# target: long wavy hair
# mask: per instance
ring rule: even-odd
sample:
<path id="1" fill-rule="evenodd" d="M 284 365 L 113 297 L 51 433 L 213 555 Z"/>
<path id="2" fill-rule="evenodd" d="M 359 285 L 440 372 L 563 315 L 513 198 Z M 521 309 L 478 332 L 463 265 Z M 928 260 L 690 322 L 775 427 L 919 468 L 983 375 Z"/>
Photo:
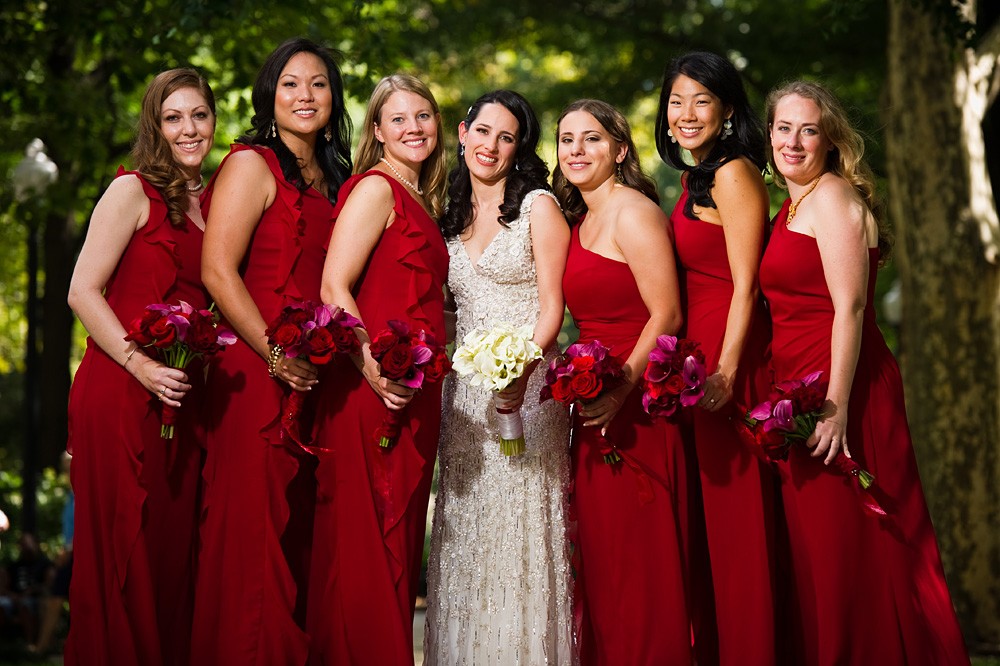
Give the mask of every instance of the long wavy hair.
<path id="1" fill-rule="evenodd" d="M 518 123 L 514 164 L 505 176 L 503 201 L 500 206 L 499 223 L 505 227 L 519 216 L 521 205 L 527 193 L 537 189 L 551 189 L 547 181 L 547 166 L 537 153 L 540 131 L 538 119 L 528 101 L 518 93 L 508 90 L 497 90 L 483 95 L 472 104 L 464 121 L 466 130 L 470 130 L 483 107 L 489 104 L 499 104 L 509 111 Z M 444 237 L 457 236 L 472 223 L 473 216 L 471 175 L 465 160 L 460 154 L 457 166 L 449 173 L 448 206 L 440 222 Z"/>
<path id="2" fill-rule="evenodd" d="M 686 216 L 694 218 L 694 205 L 704 208 L 717 208 L 711 194 L 717 169 L 732 160 L 745 157 L 761 171 L 766 165 L 764 128 L 750 104 L 742 80 L 736 68 L 728 59 L 711 52 L 692 52 L 676 58 L 669 63 L 665 71 L 655 126 L 656 147 L 662 159 L 673 168 L 687 172 L 686 183 L 689 195 L 684 210 Z M 730 119 L 732 134 L 725 138 L 717 138 L 704 159 L 696 165 L 689 165 L 684 161 L 679 144 L 670 140 L 668 119 L 669 99 L 675 81 L 682 74 L 705 87 L 721 101 L 724 111 L 731 111 Z"/>
<path id="3" fill-rule="evenodd" d="M 876 191 L 874 174 L 864 158 L 865 145 L 863 136 L 853 128 L 844 107 L 833 93 L 822 85 L 814 82 L 797 80 L 785 84 L 771 91 L 766 99 L 766 118 L 768 130 L 773 128 L 776 107 L 780 100 L 789 95 L 795 95 L 813 101 L 820 110 L 820 130 L 833 146 L 826 158 L 826 169 L 848 181 L 854 188 L 875 219 L 878 229 L 878 245 L 882 262 L 888 259 L 892 248 L 892 237 L 886 226 L 884 203 Z M 788 185 L 778 169 L 771 149 L 767 158 L 776 183 L 784 190 Z"/>
<path id="4" fill-rule="evenodd" d="M 270 136 L 275 116 L 274 105 L 280 75 L 291 58 L 300 53 L 310 53 L 318 57 L 326 66 L 332 100 L 332 107 L 328 128 L 331 139 L 326 138 L 326 131 L 317 132 L 314 154 L 327 186 L 327 197 L 334 205 L 340 187 L 351 174 L 350 144 L 351 124 L 345 109 L 342 77 L 332 51 L 310 40 L 303 38 L 292 38 L 279 45 L 268 57 L 261 68 L 254 83 L 251 96 L 254 112 L 249 130 L 237 140 L 238 143 L 265 146 L 271 149 L 277 157 L 285 180 L 301 191 L 308 189 L 312 183 L 305 180 L 302 174 L 300 161 L 281 139 L 280 135 Z"/>
<path id="5" fill-rule="evenodd" d="M 214 131 L 216 108 L 214 95 L 206 80 L 195 70 L 188 68 L 177 68 L 162 72 L 151 81 L 144 95 L 135 139 L 131 149 L 131 161 L 134 169 L 161 193 L 167 206 L 170 223 L 176 227 L 184 227 L 188 202 L 187 177 L 174 159 L 171 146 L 162 133 L 161 126 L 162 105 L 169 96 L 180 89 L 193 88 L 201 94 L 211 111 Z"/>
<path id="6" fill-rule="evenodd" d="M 624 159 L 619 165 L 619 182 L 640 192 L 659 205 L 659 198 L 655 182 L 643 172 L 641 167 L 628 122 L 624 115 L 613 106 L 604 101 L 593 99 L 580 99 L 569 104 L 561 113 L 557 122 L 556 140 L 558 145 L 558 126 L 567 115 L 576 111 L 584 111 L 593 116 L 618 146 L 625 145 L 627 149 Z M 571 225 L 579 223 L 587 213 L 587 207 L 578 188 L 566 179 L 558 162 L 553 172 L 553 190 L 562 207 L 565 214 Z"/>
<path id="7" fill-rule="evenodd" d="M 414 93 L 428 101 L 435 114 L 438 135 L 435 147 L 429 157 L 422 165 L 418 182 L 419 188 L 423 190 L 427 202 L 435 219 L 440 218 L 444 210 L 447 184 L 446 156 L 443 142 L 444 134 L 439 107 L 433 95 L 427 86 L 414 76 L 399 73 L 384 77 L 377 83 L 369 99 L 358 146 L 355 153 L 354 174 L 363 173 L 378 164 L 384 154 L 384 146 L 375 136 L 375 126 L 380 123 L 382 108 L 393 93 L 401 91 Z"/>

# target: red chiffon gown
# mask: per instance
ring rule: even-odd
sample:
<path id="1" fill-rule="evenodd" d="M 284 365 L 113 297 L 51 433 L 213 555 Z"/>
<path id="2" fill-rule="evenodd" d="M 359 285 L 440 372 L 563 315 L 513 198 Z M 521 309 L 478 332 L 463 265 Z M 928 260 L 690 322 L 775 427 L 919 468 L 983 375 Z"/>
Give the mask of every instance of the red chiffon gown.
<path id="1" fill-rule="evenodd" d="M 874 475 L 882 505 L 891 514 L 888 522 L 865 512 L 854 481 L 826 467 L 803 447 L 793 447 L 788 463 L 781 465 L 781 492 L 788 523 L 793 594 L 791 637 L 797 665 L 899 666 L 953 666 L 970 663 L 949 595 L 928 510 L 924 499 L 906 419 L 900 374 L 876 324 L 873 301 L 879 250 L 870 249 L 870 269 L 859 356 L 848 408 L 847 437 L 853 459 Z M 776 217 L 774 231 L 762 263 L 759 280 L 770 307 L 773 323 L 773 364 L 776 381 L 797 379 L 820 369 L 828 378 L 831 364 L 831 329 L 834 312 L 815 238 L 786 229 L 788 201 Z"/>
<path id="2" fill-rule="evenodd" d="M 692 664 L 690 620 L 687 608 L 685 571 L 688 504 L 687 463 L 678 428 L 659 419 L 653 420 L 643 410 L 638 388 L 629 395 L 607 430 L 607 439 L 621 450 L 625 460 L 612 466 L 603 461 L 599 428 L 581 426 L 585 419 L 575 414 L 571 448 L 573 491 L 570 506 L 577 520 L 576 551 L 576 628 L 581 664 L 677 665 Z M 573 228 L 563 285 L 566 302 L 580 332 L 579 342 L 601 341 L 621 363 L 627 359 L 649 317 L 629 265 L 586 250 L 579 241 L 579 225 Z"/>
<path id="3" fill-rule="evenodd" d="M 767 315 L 760 302 L 746 338 L 734 385 L 733 405 L 714 413 L 698 408 L 690 410 L 704 508 L 719 645 L 719 663 L 726 665 L 767 665 L 775 663 L 773 578 L 774 474 L 739 441 L 732 422 L 740 406 L 745 409 L 766 398 L 770 379 L 766 361 L 769 336 Z M 734 289 L 723 227 L 684 215 L 688 194 L 686 186 L 670 217 L 679 262 L 684 310 L 684 337 L 699 341 L 706 358 L 706 372 L 712 374 L 718 364 Z"/>
<path id="4" fill-rule="evenodd" d="M 178 412 L 173 441 L 160 438 L 161 402 L 88 337 L 87 348 L 70 392 L 68 449 L 73 455 L 71 475 L 75 496 L 74 572 L 69 593 L 74 616 L 65 648 L 66 665 L 166 666 L 186 663 L 190 638 L 198 509 L 198 489 L 203 453 L 201 406 L 204 397 L 201 364 L 195 360 L 186 371 L 191 388 Z M 197 308 L 207 307 L 207 296 L 199 280 L 203 231 L 188 219 L 181 228 L 171 225 L 162 195 L 138 174 L 119 169 L 118 175 L 138 176 L 149 201 L 148 224 L 134 233 L 106 287 L 105 299 L 125 328 L 151 304 L 185 301 Z"/>
<path id="5" fill-rule="evenodd" d="M 191 665 L 302 666 L 308 660 L 309 640 L 304 630 L 305 582 L 308 571 L 314 486 L 315 457 L 280 437 L 281 402 L 291 389 L 268 376 L 266 361 L 241 339 L 225 351 L 209 376 L 209 426 L 199 564 Z M 278 160 L 270 149 L 256 146 L 234 145 L 230 154 L 252 149 L 264 158 L 277 183 L 277 196 L 258 224 L 242 264 L 243 281 L 266 323 L 272 321 L 287 303 L 304 300 L 318 300 L 326 243 L 332 227 L 332 204 L 312 187 L 302 192 L 284 179 Z"/>
<path id="6" fill-rule="evenodd" d="M 336 362 L 324 388 L 317 418 L 316 448 L 319 459 L 314 553 L 309 604 L 309 630 L 314 642 L 310 663 L 328 665 L 399 665 L 413 662 L 413 615 L 424 542 L 427 508 L 440 427 L 441 384 L 425 386 L 408 405 L 398 441 L 392 449 L 381 449 L 374 437 L 387 409 L 350 360 Z M 339 191 L 337 214 L 355 186 L 365 177 L 383 177 L 393 186 L 395 219 L 382 235 L 352 292 L 365 326 L 372 337 L 387 327 L 388 320 L 406 321 L 413 330 L 424 329 L 444 343 L 443 287 L 447 279 L 448 253 L 437 224 L 398 181 L 374 169 L 349 179 Z"/>

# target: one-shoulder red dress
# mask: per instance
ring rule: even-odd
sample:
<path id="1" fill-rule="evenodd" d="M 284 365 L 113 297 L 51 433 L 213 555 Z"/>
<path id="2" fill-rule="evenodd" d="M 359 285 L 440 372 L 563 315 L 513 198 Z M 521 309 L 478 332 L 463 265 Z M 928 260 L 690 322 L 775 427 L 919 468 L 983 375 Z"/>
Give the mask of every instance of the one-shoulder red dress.
<path id="1" fill-rule="evenodd" d="M 585 419 L 575 414 L 571 447 L 573 493 L 570 506 L 578 522 L 575 544 L 577 551 L 576 574 L 577 636 L 582 664 L 681 665 L 692 663 L 691 632 L 686 598 L 685 553 L 688 507 L 687 463 L 678 427 L 647 415 L 641 406 L 641 392 L 637 389 L 630 394 L 608 428 L 607 437 L 628 459 L 612 466 L 604 462 L 598 428 L 581 426 Z M 622 363 L 632 351 L 649 316 L 629 265 L 589 251 L 580 244 L 578 225 L 573 229 L 563 284 L 564 297 L 580 333 L 580 343 L 598 340 Z"/>
<path id="2" fill-rule="evenodd" d="M 773 664 L 775 660 L 774 640 L 773 551 L 775 475 L 740 442 L 732 425 L 739 408 L 751 408 L 766 397 L 770 378 L 766 360 L 769 338 L 768 316 L 759 302 L 746 337 L 735 380 L 732 404 L 715 413 L 698 408 L 691 409 L 693 436 L 699 467 L 719 641 L 720 664 Z M 670 217 L 678 259 L 684 314 L 683 336 L 700 342 L 706 359 L 706 370 L 710 375 L 718 366 L 734 289 L 723 226 L 688 217 L 683 211 L 689 195 L 686 186 Z M 769 221 L 760 220 L 762 230 Z"/>
<path id="3" fill-rule="evenodd" d="M 186 664 L 189 643 L 193 597 L 199 479 L 203 455 L 202 404 L 204 397 L 201 362 L 195 360 L 186 371 L 191 388 L 178 412 L 173 441 L 160 437 L 161 402 L 89 338 L 70 393 L 68 450 L 73 454 L 71 474 L 75 497 L 74 573 L 70 590 L 73 619 L 65 650 L 65 664 L 105 664 L 147 666 Z M 199 309 L 209 305 L 200 278 L 202 230 L 187 218 L 181 228 L 171 225 L 162 195 L 139 174 L 119 169 L 118 176 L 137 176 L 150 203 L 147 225 L 135 232 L 106 286 L 105 299 L 125 328 L 151 304 L 184 301 Z"/>
<path id="4" fill-rule="evenodd" d="M 396 665 L 413 662 L 412 622 L 426 528 L 426 514 L 440 429 L 441 384 L 426 385 L 408 405 L 398 442 L 390 449 L 381 449 L 374 436 L 387 410 L 384 404 L 350 360 L 340 359 L 331 369 L 330 378 L 324 379 L 315 440 L 319 460 L 314 553 L 310 586 L 309 629 L 313 641 L 312 664 Z M 444 343 L 444 285 L 447 279 L 448 253 L 438 225 L 398 181 L 380 171 L 372 170 L 348 179 L 338 194 L 337 215 L 353 190 L 364 177 L 384 177 L 393 188 L 395 218 L 375 247 L 352 291 L 363 322 L 372 337 L 387 327 L 388 320 L 403 320 L 414 330 L 425 329 Z"/>
<path id="5" fill-rule="evenodd" d="M 848 406 L 847 439 L 853 459 L 873 474 L 890 520 L 883 520 L 865 511 L 854 480 L 831 470 L 802 447 L 794 447 L 787 463 L 780 465 L 782 497 L 787 518 L 793 593 L 790 631 L 796 665 L 935 666 L 970 664 L 950 598 L 928 510 L 924 499 L 907 423 L 899 369 L 877 326 L 873 304 L 878 258 L 878 248 L 872 248 L 859 356 Z M 779 213 L 761 267 L 760 282 L 770 308 L 773 330 L 772 359 L 776 381 L 797 379 L 816 371 L 830 372 L 833 308 L 816 239 L 786 228 L 788 201 Z"/>
<path id="6" fill-rule="evenodd" d="M 289 446 L 280 435 L 281 400 L 289 391 L 286 385 L 269 377 L 266 361 L 241 339 L 225 350 L 209 375 L 209 425 L 200 552 L 191 662 L 195 665 L 303 666 L 308 658 L 309 640 L 304 630 L 305 583 L 308 567 L 314 488 L 315 458 L 298 447 Z M 258 224 L 241 266 L 242 280 L 266 323 L 272 321 L 287 303 L 303 300 L 318 300 L 326 243 L 332 227 L 332 204 L 313 188 L 301 191 L 285 180 L 276 156 L 269 148 L 234 144 L 230 154 L 250 149 L 263 156 L 277 184 L 277 196 Z M 209 193 L 205 217 L 212 201 Z"/>

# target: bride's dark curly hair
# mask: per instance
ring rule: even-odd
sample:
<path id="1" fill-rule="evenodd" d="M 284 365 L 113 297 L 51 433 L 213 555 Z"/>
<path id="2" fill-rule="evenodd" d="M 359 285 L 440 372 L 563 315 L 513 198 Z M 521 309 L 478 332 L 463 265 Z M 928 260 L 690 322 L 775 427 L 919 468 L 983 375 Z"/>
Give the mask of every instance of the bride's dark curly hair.
<path id="1" fill-rule="evenodd" d="M 729 60 L 712 52 L 690 52 L 675 59 L 666 67 L 655 125 L 656 147 L 662 159 L 673 168 L 687 172 L 687 187 L 689 195 L 685 207 L 684 215 L 694 218 L 694 205 L 704 208 L 717 208 L 711 194 L 716 170 L 731 160 L 745 157 L 762 171 L 766 165 L 764 125 L 750 106 L 739 72 Z M 703 160 L 694 166 L 683 161 L 679 144 L 671 141 L 667 116 L 669 99 L 675 81 L 681 74 L 699 83 L 719 98 L 725 110 L 732 112 L 730 116 L 732 135 L 724 138 L 720 135 Z"/>
<path id="2" fill-rule="evenodd" d="M 498 221 L 505 227 L 518 217 L 523 199 L 528 192 L 538 189 L 551 190 L 547 180 L 547 166 L 537 154 L 540 131 L 538 119 L 528 101 L 518 93 L 508 90 L 497 90 L 483 95 L 472 104 L 464 121 L 465 129 L 470 129 L 483 107 L 488 104 L 500 104 L 514 116 L 518 124 L 517 145 L 513 165 L 506 175 L 503 200 Z M 447 238 L 458 235 L 472 223 L 473 215 L 471 175 L 461 150 L 457 165 L 449 174 L 448 204 L 440 223 L 443 235 Z"/>

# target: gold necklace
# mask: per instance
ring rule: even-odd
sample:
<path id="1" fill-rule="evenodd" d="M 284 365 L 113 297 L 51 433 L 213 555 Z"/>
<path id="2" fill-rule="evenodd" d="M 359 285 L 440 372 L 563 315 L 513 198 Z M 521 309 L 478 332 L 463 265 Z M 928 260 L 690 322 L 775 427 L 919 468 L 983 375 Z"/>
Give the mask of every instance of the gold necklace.
<path id="1" fill-rule="evenodd" d="M 786 219 L 786 228 L 790 224 L 797 212 L 798 207 L 801 203 L 815 188 L 822 177 L 822 173 L 814 179 L 803 194 L 794 202 L 790 204 L 788 215 Z"/>
<path id="2" fill-rule="evenodd" d="M 417 187 L 410 181 L 402 176 L 398 170 L 383 156 L 380 161 L 384 162 L 400 181 L 407 186 L 417 194 L 421 196 L 423 195 L 423 191 Z"/>

